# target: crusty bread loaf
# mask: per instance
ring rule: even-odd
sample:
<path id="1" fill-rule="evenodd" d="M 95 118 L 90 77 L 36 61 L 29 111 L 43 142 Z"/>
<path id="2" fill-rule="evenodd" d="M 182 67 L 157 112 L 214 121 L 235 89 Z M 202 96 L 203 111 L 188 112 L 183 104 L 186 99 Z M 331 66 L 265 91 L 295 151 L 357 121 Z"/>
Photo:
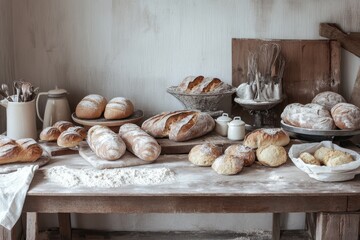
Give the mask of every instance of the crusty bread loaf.
<path id="1" fill-rule="evenodd" d="M 138 126 L 134 124 L 130 123 L 121 126 L 119 130 L 119 134 L 125 143 L 127 149 L 142 160 L 151 162 L 157 159 L 161 152 L 161 147 L 155 139 L 143 130 Z"/>
<path id="2" fill-rule="evenodd" d="M 224 154 L 215 159 L 214 163 L 212 165 L 212 169 L 216 171 L 218 174 L 227 175 L 233 175 L 238 173 L 241 172 L 244 166 L 244 162 L 243 160 L 232 155 L 226 155 Z"/>
<path id="3" fill-rule="evenodd" d="M 89 119 L 95 119 L 100 117 L 104 111 L 107 103 L 107 99 L 102 96 L 97 94 L 91 94 L 86 96 L 80 101 L 76 107 L 75 113 L 78 118 Z"/>
<path id="4" fill-rule="evenodd" d="M 337 150 L 332 150 L 327 153 L 324 158 L 323 161 L 326 166 L 328 166 L 332 167 L 345 164 L 354 161 L 351 155 L 345 152 Z"/>
<path id="5" fill-rule="evenodd" d="M 60 132 L 62 132 L 66 130 L 71 127 L 72 127 L 76 126 L 72 123 L 68 121 L 59 121 L 55 123 L 54 122 L 53 127 L 54 127 L 58 128 Z"/>
<path id="6" fill-rule="evenodd" d="M 176 90 L 180 92 L 198 94 L 215 93 L 219 93 L 230 90 L 233 87 L 229 85 L 217 78 L 208 77 L 204 78 L 203 76 L 188 76 L 180 83 L 176 89 Z"/>
<path id="7" fill-rule="evenodd" d="M 33 162 L 40 158 L 43 152 L 41 147 L 34 139 L 28 138 L 20 139 L 15 141 L 3 135 L 0 135 L 0 165 L 2 164 L 20 162 Z"/>
<path id="8" fill-rule="evenodd" d="M 47 141 L 56 141 L 60 135 L 61 133 L 59 129 L 56 127 L 50 126 L 43 129 L 40 134 L 40 140 Z"/>
<path id="9" fill-rule="evenodd" d="M 301 153 L 299 157 L 303 162 L 307 164 L 316 165 L 320 166 L 321 165 L 321 161 L 318 159 L 317 159 L 311 154 L 307 152 L 302 152 L 304 153 Z"/>
<path id="10" fill-rule="evenodd" d="M 275 167 L 277 167 L 285 163 L 287 159 L 287 155 L 286 151 L 283 146 L 271 145 L 260 146 L 256 151 L 256 154 L 258 161 L 262 164 L 266 166 Z"/>
<path id="11" fill-rule="evenodd" d="M 323 164 L 324 164 L 324 159 L 328 152 L 332 151 L 332 149 L 331 148 L 321 147 L 315 151 L 314 156 L 317 159 Z"/>
<path id="12" fill-rule="evenodd" d="M 142 124 L 142 128 L 147 132 L 154 137 L 166 137 L 168 136 L 170 140 L 177 141 L 185 141 L 199 137 L 204 135 L 208 133 L 213 130 L 215 126 L 215 122 L 209 114 L 197 111 L 183 110 L 184 111 L 165 112 L 161 114 L 156 115 L 148 119 Z"/>
<path id="13" fill-rule="evenodd" d="M 356 106 L 352 104 L 348 103 L 337 103 L 331 110 L 331 114 L 335 123 L 336 126 L 341 129 L 350 130 L 356 130 L 360 128 L 360 109 Z"/>
<path id="14" fill-rule="evenodd" d="M 134 112 L 134 108 L 133 104 L 130 100 L 123 97 L 117 97 L 112 99 L 107 103 L 107 104 L 105 108 L 104 117 L 107 119 L 121 119 L 129 117 Z"/>
<path id="15" fill-rule="evenodd" d="M 335 125 L 330 113 L 325 107 L 318 104 L 312 103 L 304 105 L 298 103 L 294 103 L 286 106 L 284 110 L 281 115 L 282 120 L 287 124 L 297 127 L 305 128 L 309 129 L 326 130 L 330 130 L 335 129 Z"/>
<path id="16" fill-rule="evenodd" d="M 255 153 L 253 149 L 244 145 L 240 144 L 235 144 L 231 145 L 226 149 L 224 153 L 227 155 L 232 155 L 238 158 L 243 159 L 244 163 L 244 166 L 251 166 L 255 161 Z"/>
<path id="17" fill-rule="evenodd" d="M 95 125 L 88 130 L 87 141 L 90 147 L 95 154 L 100 158 L 107 160 L 116 160 L 120 158 L 124 154 L 126 150 L 126 146 L 125 144 L 118 134 L 115 133 L 105 126 Z"/>
<path id="18" fill-rule="evenodd" d="M 285 146 L 290 142 L 290 139 L 287 133 L 283 130 L 279 128 L 264 128 L 262 129 L 258 129 L 251 132 L 246 135 L 243 142 L 244 145 L 253 149 L 272 144 L 272 145 Z"/>
<path id="19" fill-rule="evenodd" d="M 57 140 L 57 145 L 61 147 L 68 147 L 68 148 L 77 146 L 84 138 L 82 135 L 75 131 L 69 128 L 69 129 L 61 133 Z"/>
<path id="20" fill-rule="evenodd" d="M 78 126 L 73 126 L 75 127 L 71 127 L 66 130 L 70 132 L 73 131 L 81 135 L 82 139 L 85 139 L 87 135 L 87 131 L 84 127 Z"/>
<path id="21" fill-rule="evenodd" d="M 221 155 L 222 155 L 222 148 L 210 143 L 204 143 L 206 144 L 202 144 L 194 146 L 190 151 L 188 155 L 188 157 L 189 161 L 198 166 L 211 166 L 215 160 L 215 159 Z"/>
<path id="22" fill-rule="evenodd" d="M 318 94 L 313 98 L 312 103 L 315 103 L 323 106 L 328 110 L 330 111 L 332 107 L 339 103 L 346 102 L 346 101 L 340 94 L 333 92 L 329 91 L 325 91 Z"/>

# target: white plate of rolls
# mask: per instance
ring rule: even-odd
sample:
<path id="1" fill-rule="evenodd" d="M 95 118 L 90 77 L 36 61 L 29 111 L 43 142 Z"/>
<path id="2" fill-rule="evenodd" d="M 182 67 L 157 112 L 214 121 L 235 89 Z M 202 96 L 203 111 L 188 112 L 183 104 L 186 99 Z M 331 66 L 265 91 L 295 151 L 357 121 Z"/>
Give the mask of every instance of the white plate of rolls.
<path id="1" fill-rule="evenodd" d="M 355 175 L 360 173 L 360 155 L 356 152 L 352 150 L 344 148 L 332 143 L 331 141 L 323 141 L 319 143 L 313 143 L 295 144 L 291 146 L 288 153 L 289 157 L 298 168 L 308 174 L 310 177 L 320 181 L 329 182 L 344 181 L 353 179 Z"/>

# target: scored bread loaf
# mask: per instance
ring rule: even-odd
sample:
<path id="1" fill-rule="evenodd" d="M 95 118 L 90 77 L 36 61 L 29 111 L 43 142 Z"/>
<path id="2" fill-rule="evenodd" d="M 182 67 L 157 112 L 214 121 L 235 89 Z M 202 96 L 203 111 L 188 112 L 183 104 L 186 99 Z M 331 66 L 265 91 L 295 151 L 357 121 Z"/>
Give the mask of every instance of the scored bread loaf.
<path id="1" fill-rule="evenodd" d="M 2 164 L 20 162 L 33 162 L 40 158 L 43 152 L 41 147 L 34 139 L 28 138 L 20 139 L 15 141 L 3 135 L 0 135 L 0 165 Z"/>
<path id="2" fill-rule="evenodd" d="M 166 112 L 156 115 L 148 119 L 142 124 L 142 128 L 147 132 L 154 137 L 166 137 L 168 136 L 170 140 L 177 141 L 185 141 L 199 137 L 204 135 L 212 131 L 215 126 L 215 122 L 209 114 L 197 111 L 185 110 L 181 110 L 183 111 Z"/>
<path id="3" fill-rule="evenodd" d="M 40 134 L 40 140 L 47 141 L 56 141 L 60 135 L 61 133 L 59 129 L 56 127 L 50 126 L 43 129 Z"/>
<path id="4" fill-rule="evenodd" d="M 286 146 L 290 141 L 290 139 L 288 135 L 285 131 L 280 128 L 262 128 L 264 129 L 259 129 L 251 132 L 245 136 L 243 143 L 244 145 L 254 149 L 259 147 L 268 145 L 273 144 L 271 145 Z"/>
<path id="5" fill-rule="evenodd" d="M 128 150 L 141 159 L 145 161 L 151 162 L 157 159 L 161 152 L 161 147 L 155 139 L 143 130 L 138 126 L 132 123 L 128 123 L 121 126 L 119 130 L 119 134 L 125 143 Z"/>
<path id="6" fill-rule="evenodd" d="M 100 117 L 104 111 L 107 103 L 107 99 L 102 96 L 97 94 L 91 94 L 86 96 L 77 104 L 75 112 L 77 117 L 85 119 L 95 119 Z"/>
<path id="7" fill-rule="evenodd" d="M 176 89 L 177 91 L 187 93 L 201 94 L 204 93 L 220 93 L 231 89 L 233 87 L 216 78 L 199 76 L 188 76 L 180 83 Z"/>
<path id="8" fill-rule="evenodd" d="M 356 106 L 352 104 L 348 103 L 337 103 L 331 110 L 331 114 L 334 120 L 336 126 L 341 129 L 350 130 L 356 130 L 360 128 L 360 109 Z"/>
<path id="9" fill-rule="evenodd" d="M 123 156 L 126 150 L 126 146 L 124 142 L 119 135 L 115 133 L 106 126 L 95 125 L 88 130 L 87 141 L 89 145 L 92 150 L 99 158 L 107 160 L 116 160 Z"/>
<path id="10" fill-rule="evenodd" d="M 57 145 L 61 147 L 65 147 L 69 148 L 77 146 L 84 138 L 82 135 L 75 131 L 69 128 L 69 129 L 61 133 L 57 140 Z"/>
<path id="11" fill-rule="evenodd" d="M 66 130 L 71 127 L 72 127 L 76 126 L 72 123 L 68 121 L 57 121 L 57 122 L 53 124 L 53 128 L 54 127 L 58 128 L 60 132 L 62 132 Z"/>
<path id="12" fill-rule="evenodd" d="M 133 104 L 130 100 L 123 97 L 117 97 L 112 99 L 106 104 L 104 115 L 105 119 L 121 119 L 126 118 L 133 114 L 134 110 L 134 108 Z"/>
<path id="13" fill-rule="evenodd" d="M 313 98 L 312 103 L 315 103 L 323 106 L 328 110 L 330 111 L 332 107 L 339 103 L 343 102 L 347 102 L 346 101 L 340 94 L 333 92 L 329 91 L 325 91 L 318 94 Z"/>

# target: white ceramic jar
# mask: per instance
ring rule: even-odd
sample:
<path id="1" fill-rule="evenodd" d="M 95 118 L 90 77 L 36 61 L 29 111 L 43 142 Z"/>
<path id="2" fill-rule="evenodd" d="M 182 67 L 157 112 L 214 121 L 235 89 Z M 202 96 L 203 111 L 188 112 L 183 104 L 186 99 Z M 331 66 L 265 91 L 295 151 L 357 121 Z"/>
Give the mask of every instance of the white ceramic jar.
<path id="1" fill-rule="evenodd" d="M 243 140 L 245 136 L 245 121 L 244 123 L 241 119 L 241 117 L 237 116 L 238 117 L 234 117 L 234 119 L 230 122 L 228 124 L 228 133 L 227 135 L 228 139 L 233 140 Z"/>
<path id="2" fill-rule="evenodd" d="M 232 119 L 229 117 L 227 113 L 223 113 L 222 116 L 218 117 L 215 121 L 216 123 L 215 128 L 215 132 L 222 136 L 226 137 L 228 132 L 228 123 L 231 122 Z"/>

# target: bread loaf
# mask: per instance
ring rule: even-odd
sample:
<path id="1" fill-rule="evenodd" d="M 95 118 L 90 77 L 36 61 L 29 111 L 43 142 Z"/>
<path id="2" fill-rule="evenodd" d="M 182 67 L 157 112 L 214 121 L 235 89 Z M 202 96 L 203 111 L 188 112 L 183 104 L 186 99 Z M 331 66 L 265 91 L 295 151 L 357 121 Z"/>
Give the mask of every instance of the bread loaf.
<path id="1" fill-rule="evenodd" d="M 59 129 L 55 127 L 51 126 L 43 129 L 40 134 L 40 140 L 47 141 L 56 141 L 60 135 L 61 133 Z"/>
<path id="2" fill-rule="evenodd" d="M 337 150 L 332 150 L 326 154 L 323 160 L 324 164 L 327 166 L 333 167 L 336 166 L 345 164 L 354 161 L 351 155 L 347 153 Z"/>
<path id="3" fill-rule="evenodd" d="M 208 133 L 213 130 L 215 126 L 215 122 L 209 114 L 197 111 L 183 110 L 184 111 L 165 112 L 161 114 L 156 115 L 148 119 L 142 124 L 142 128 L 147 132 L 154 137 L 166 137 L 168 136 L 170 140 L 177 141 L 185 141 L 199 137 L 204 135 Z"/>
<path id="4" fill-rule="evenodd" d="M 91 94 L 86 96 L 80 101 L 76 107 L 75 113 L 78 118 L 89 119 L 95 119 L 100 117 L 104 111 L 107 103 L 107 99 L 102 96 L 97 94 Z"/>
<path id="5" fill-rule="evenodd" d="M 215 160 L 215 159 L 221 155 L 222 155 L 222 148 L 210 143 L 204 143 L 206 144 L 202 144 L 194 146 L 190 151 L 188 155 L 188 157 L 189 161 L 198 166 L 211 166 Z"/>
<path id="6" fill-rule="evenodd" d="M 281 115 L 282 120 L 287 124 L 297 127 L 305 128 L 309 129 L 326 130 L 330 130 L 335 129 L 335 125 L 330 113 L 325 107 L 318 104 L 312 103 L 304 105 L 298 103 L 294 103 L 286 106 L 284 110 Z"/>
<path id="7" fill-rule="evenodd" d="M 299 157 L 303 162 L 307 164 L 316 165 L 320 166 L 321 164 L 320 160 L 316 159 L 313 155 L 307 152 L 302 152 L 304 153 L 301 153 Z"/>
<path id="8" fill-rule="evenodd" d="M 84 138 L 77 132 L 72 130 L 69 130 L 70 128 L 69 129 L 61 133 L 57 140 L 57 145 L 61 147 L 65 147 L 69 148 L 77 146 Z"/>
<path id="9" fill-rule="evenodd" d="M 128 99 L 121 97 L 118 97 L 111 99 L 107 104 L 105 108 L 104 117 L 107 119 L 121 119 L 126 118 L 133 114 L 134 110 L 134 107 L 132 102 Z"/>
<path id="10" fill-rule="evenodd" d="M 249 133 L 245 136 L 243 143 L 246 146 L 254 149 L 262 146 L 266 146 L 272 144 L 272 145 L 285 146 L 290 142 L 290 139 L 287 133 L 283 130 L 279 128 L 262 128 L 264 129 L 259 129 Z"/>
<path id="11" fill-rule="evenodd" d="M 232 155 L 243 160 L 244 162 L 244 166 L 251 166 L 255 161 L 255 153 L 252 148 L 246 146 L 241 144 L 233 144 L 226 149 L 224 153 L 227 155 Z"/>
<path id="12" fill-rule="evenodd" d="M 70 132 L 75 132 L 79 134 L 82 138 L 83 139 L 85 139 L 87 136 L 87 132 L 85 128 L 78 126 L 73 126 L 75 127 L 71 127 L 66 130 Z"/>
<path id="13" fill-rule="evenodd" d="M 120 158 L 124 154 L 126 150 L 126 146 L 125 144 L 118 134 L 115 133 L 105 126 L 95 125 L 89 129 L 87 137 L 87 141 L 90 147 L 95 154 L 100 158 L 107 160 L 116 160 Z"/>
<path id="14" fill-rule="evenodd" d="M 348 103 L 337 103 L 331 110 L 331 114 L 335 123 L 336 126 L 341 129 L 350 130 L 356 130 L 360 128 L 360 109 L 356 106 L 352 104 Z"/>
<path id="15" fill-rule="evenodd" d="M 229 85 L 217 78 L 208 77 L 204 78 L 203 76 L 188 76 L 180 83 L 176 89 L 176 90 L 180 92 L 198 94 L 215 93 L 219 93 L 227 91 L 233 88 Z"/>
<path id="16" fill-rule="evenodd" d="M 119 130 L 119 134 L 121 138 L 122 138 L 126 145 L 127 150 L 128 150 L 141 159 L 145 161 L 149 161 L 150 162 L 156 160 L 159 156 L 161 152 L 161 147 L 158 143 L 153 137 L 148 134 L 138 126 L 132 123 L 128 123 L 121 126 Z"/>
<path id="17" fill-rule="evenodd" d="M 287 159 L 287 155 L 286 151 L 282 146 L 272 145 L 267 145 L 265 146 L 259 147 L 256 151 L 256 155 L 259 162 L 264 165 L 267 166 L 273 167 L 277 167 L 285 163 Z"/>
<path id="18" fill-rule="evenodd" d="M 33 162 L 40 158 L 43 152 L 42 148 L 40 146 L 34 139 L 28 138 L 20 139 L 15 141 L 3 135 L 0 135 L 0 165 L 2 164 L 20 162 Z"/>
<path id="19" fill-rule="evenodd" d="M 72 127 L 76 126 L 72 123 L 68 121 L 59 121 L 55 123 L 54 123 L 53 127 L 54 127 L 58 128 L 60 132 L 62 132 L 66 130 L 71 127 Z"/>
<path id="20" fill-rule="evenodd" d="M 212 165 L 212 169 L 216 171 L 218 174 L 227 175 L 233 175 L 238 173 L 242 171 L 244 165 L 244 161 L 243 160 L 232 155 L 222 155 L 215 159 L 215 160 L 213 164 Z"/>
<path id="21" fill-rule="evenodd" d="M 316 95 L 312 101 L 312 103 L 315 103 L 323 106 L 328 110 L 330 111 L 332 107 L 339 103 L 342 103 L 347 101 L 339 94 L 334 92 L 328 91 L 324 91 L 326 92 L 322 92 Z"/>

